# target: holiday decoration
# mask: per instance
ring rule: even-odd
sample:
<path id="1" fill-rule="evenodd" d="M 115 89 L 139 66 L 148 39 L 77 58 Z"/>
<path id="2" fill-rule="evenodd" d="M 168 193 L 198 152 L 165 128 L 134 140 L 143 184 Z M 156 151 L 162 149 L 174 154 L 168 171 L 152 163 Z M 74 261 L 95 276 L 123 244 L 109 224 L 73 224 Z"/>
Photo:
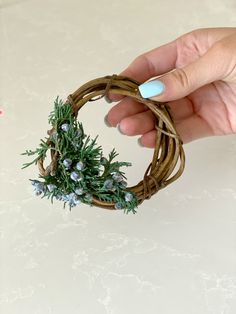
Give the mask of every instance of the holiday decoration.
<path id="1" fill-rule="evenodd" d="M 167 105 L 166 103 L 161 103 L 148 99 L 143 99 L 138 90 L 140 83 L 133 79 L 124 76 L 112 75 L 93 80 L 85 84 L 68 97 L 67 101 L 64 102 L 58 98 L 54 101 L 54 108 L 49 117 L 49 122 L 52 126 L 45 140 L 41 140 L 39 146 L 35 151 L 28 150 L 23 154 L 28 156 L 37 155 L 34 160 L 23 165 L 23 168 L 35 163 L 38 167 L 40 175 L 38 179 L 31 180 L 36 195 L 49 198 L 59 200 L 68 205 L 70 209 L 82 203 L 107 209 L 124 210 L 125 213 L 135 212 L 138 205 L 177 179 L 184 171 L 185 157 L 182 142 L 177 133 Z M 97 136 L 94 140 L 84 133 L 83 125 L 78 118 L 80 109 L 87 103 L 105 97 L 109 102 L 108 92 L 129 97 L 146 105 L 152 112 L 156 119 L 156 143 L 152 160 L 144 174 L 143 179 L 136 186 L 128 187 L 125 174 L 120 168 L 130 166 L 131 162 L 119 162 L 114 160 L 118 155 L 114 148 L 107 157 L 103 156 L 102 147 L 97 145 Z M 44 163 L 49 151 L 51 162 L 46 167 Z"/>

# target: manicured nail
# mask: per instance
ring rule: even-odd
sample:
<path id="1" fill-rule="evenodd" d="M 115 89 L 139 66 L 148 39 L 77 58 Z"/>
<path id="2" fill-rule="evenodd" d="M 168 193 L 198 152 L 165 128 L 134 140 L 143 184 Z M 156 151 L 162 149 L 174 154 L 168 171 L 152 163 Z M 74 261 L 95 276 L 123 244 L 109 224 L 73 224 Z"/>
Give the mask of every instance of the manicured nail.
<path id="1" fill-rule="evenodd" d="M 137 142 L 139 143 L 137 144 L 141 147 L 145 147 L 144 146 L 141 142 L 141 138 L 138 138 Z"/>
<path id="2" fill-rule="evenodd" d="M 152 81 L 147 82 L 143 84 L 142 84 L 138 87 L 141 95 L 144 98 L 148 98 L 162 94 L 165 88 L 165 84 L 158 80 L 154 80 Z"/>
<path id="3" fill-rule="evenodd" d="M 104 123 L 105 123 L 107 127 L 112 127 L 108 120 L 108 116 L 107 114 L 104 118 Z"/>
<path id="4" fill-rule="evenodd" d="M 123 135 L 124 135 L 124 134 L 121 129 L 120 124 L 121 123 L 117 124 L 117 128 L 119 132 Z"/>
<path id="5" fill-rule="evenodd" d="M 107 96 L 106 94 L 104 98 L 107 103 L 111 103 L 114 101 L 110 99 L 109 94 Z"/>

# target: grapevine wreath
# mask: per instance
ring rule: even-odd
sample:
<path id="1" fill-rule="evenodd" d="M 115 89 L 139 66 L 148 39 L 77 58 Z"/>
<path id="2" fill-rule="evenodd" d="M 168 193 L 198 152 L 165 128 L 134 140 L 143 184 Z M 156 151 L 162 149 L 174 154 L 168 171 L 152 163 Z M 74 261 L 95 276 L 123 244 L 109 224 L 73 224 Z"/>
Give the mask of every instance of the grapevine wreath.
<path id="1" fill-rule="evenodd" d="M 39 180 L 31 180 L 36 195 L 50 198 L 52 202 L 55 199 L 63 201 L 64 205 L 68 204 L 70 208 L 82 203 L 107 209 L 123 209 L 126 213 L 131 212 L 135 213 L 138 205 L 177 179 L 183 173 L 185 162 L 185 156 L 181 141 L 174 124 L 167 104 L 143 98 L 138 90 L 139 82 L 131 78 L 114 74 L 89 81 L 71 94 L 65 102 L 57 98 L 54 103 L 54 109 L 49 116 L 49 122 L 53 127 L 47 132 L 48 137 L 41 141 L 37 150 L 27 150 L 24 154 L 30 156 L 36 154 L 37 156 L 33 161 L 23 165 L 24 168 L 34 163 L 38 165 L 39 173 Z M 127 187 L 126 177 L 120 168 L 124 166 L 131 166 L 131 163 L 114 161 L 117 154 L 114 148 L 110 153 L 108 158 L 104 157 L 101 146 L 97 146 L 97 136 L 94 140 L 84 133 L 83 125 L 78 120 L 79 110 L 87 103 L 104 97 L 109 103 L 108 92 L 130 97 L 146 105 L 152 112 L 156 119 L 156 138 L 155 147 L 152 159 L 144 174 L 143 179 L 135 186 Z M 48 150 L 50 153 L 50 162 L 48 166 L 44 165 Z"/>

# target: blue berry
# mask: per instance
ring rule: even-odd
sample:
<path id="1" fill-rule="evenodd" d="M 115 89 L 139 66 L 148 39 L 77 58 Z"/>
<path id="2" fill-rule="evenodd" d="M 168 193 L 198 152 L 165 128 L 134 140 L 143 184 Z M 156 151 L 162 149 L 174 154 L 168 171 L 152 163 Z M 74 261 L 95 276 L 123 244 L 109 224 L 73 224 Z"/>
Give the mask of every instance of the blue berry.
<path id="1" fill-rule="evenodd" d="M 56 185 L 52 184 L 48 184 L 47 187 L 50 193 L 51 192 L 56 188 Z"/>
<path id="2" fill-rule="evenodd" d="M 61 196 L 61 200 L 65 202 L 68 202 L 69 200 L 69 194 L 64 194 L 62 195 Z"/>
<path id="3" fill-rule="evenodd" d="M 68 123 L 65 123 L 61 125 L 61 129 L 65 132 L 68 132 L 69 128 L 70 127 Z"/>
<path id="4" fill-rule="evenodd" d="M 122 188 L 126 188 L 127 186 L 127 182 L 123 180 L 119 183 L 121 187 Z"/>
<path id="5" fill-rule="evenodd" d="M 80 162 L 77 162 L 76 166 L 77 170 L 81 171 L 82 170 L 84 169 L 84 163 L 82 161 L 78 161 Z"/>
<path id="6" fill-rule="evenodd" d="M 133 197 L 134 196 L 130 193 L 129 192 L 125 193 L 125 201 L 128 202 L 132 201 Z"/>
<path id="7" fill-rule="evenodd" d="M 38 196 L 42 194 L 43 192 L 39 190 L 35 190 L 35 195 Z"/>
<path id="8" fill-rule="evenodd" d="M 62 196 L 62 200 L 65 202 L 67 202 L 70 207 L 73 207 L 80 204 L 81 202 L 77 195 L 76 194 L 72 192 L 72 193 L 67 194 Z"/>
<path id="9" fill-rule="evenodd" d="M 77 195 L 82 195 L 84 193 L 83 188 L 77 188 L 76 187 L 75 192 Z"/>
<path id="10" fill-rule="evenodd" d="M 79 176 L 80 175 L 76 172 L 72 172 L 70 175 L 70 178 L 74 181 L 76 182 L 78 180 Z"/>
<path id="11" fill-rule="evenodd" d="M 123 209 L 123 206 L 121 202 L 117 202 L 116 204 L 115 202 L 115 209 L 119 210 Z"/>
<path id="12" fill-rule="evenodd" d="M 104 183 L 103 187 L 108 190 L 111 190 L 113 187 L 113 180 L 109 179 L 107 179 Z"/>
<path id="13" fill-rule="evenodd" d="M 63 161 L 63 165 L 64 165 L 66 169 L 69 169 L 72 163 L 72 160 L 68 158 Z"/>
<path id="14" fill-rule="evenodd" d="M 42 182 L 37 181 L 33 181 L 32 184 L 34 188 L 35 192 L 35 193 L 37 196 L 45 192 L 46 188 L 44 183 Z"/>
<path id="15" fill-rule="evenodd" d="M 91 203 L 93 199 L 93 197 L 90 193 L 86 193 L 85 196 L 85 200 Z"/>
<path id="16" fill-rule="evenodd" d="M 81 200 L 77 197 L 74 198 L 74 203 L 75 205 L 79 205 L 81 202 Z"/>
<path id="17" fill-rule="evenodd" d="M 83 179 L 83 175 L 78 173 L 74 171 L 74 173 L 73 171 L 70 175 L 70 177 L 73 181 L 78 182 L 82 180 Z"/>
<path id="18" fill-rule="evenodd" d="M 57 194 L 55 197 L 56 199 L 60 201 L 63 200 L 63 195 L 61 194 Z"/>
<path id="19" fill-rule="evenodd" d="M 112 178 L 117 182 L 121 182 L 123 179 L 122 175 L 116 172 L 114 174 L 113 172 Z"/>

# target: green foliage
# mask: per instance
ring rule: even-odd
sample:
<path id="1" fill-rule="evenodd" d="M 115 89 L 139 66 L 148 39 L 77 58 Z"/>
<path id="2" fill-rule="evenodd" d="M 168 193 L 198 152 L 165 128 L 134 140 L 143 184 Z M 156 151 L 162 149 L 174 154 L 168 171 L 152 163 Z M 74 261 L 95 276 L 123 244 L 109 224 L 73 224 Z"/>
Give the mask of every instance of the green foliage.
<path id="1" fill-rule="evenodd" d="M 31 150 L 26 150 L 26 152 L 21 155 L 25 155 L 30 156 L 37 154 L 35 155 L 38 155 L 34 160 L 28 163 L 23 164 L 22 170 L 23 169 L 33 164 L 37 164 L 37 162 L 40 158 L 44 158 L 46 157 L 46 153 L 49 148 L 47 143 L 42 140 L 41 141 L 40 145 L 39 143 L 39 148 L 33 151 Z"/>
<path id="2" fill-rule="evenodd" d="M 54 109 L 49 116 L 49 123 L 53 126 L 53 131 L 45 141 L 41 140 L 39 147 L 34 150 L 27 150 L 23 155 L 31 156 L 36 154 L 36 158 L 32 161 L 24 164 L 22 168 L 24 168 L 37 163 L 39 159 L 46 157 L 46 154 L 49 149 L 54 149 L 58 154 L 57 166 L 55 175 L 40 176 L 40 180 L 31 180 L 33 186 L 36 194 L 46 197 L 52 201 L 56 199 L 63 201 L 64 205 L 68 204 L 70 209 L 82 202 L 83 203 L 92 205 L 93 196 L 109 203 L 114 201 L 116 209 L 123 209 L 125 213 L 134 212 L 135 214 L 138 201 L 135 193 L 126 190 L 126 177 L 120 168 L 126 166 L 131 166 L 131 163 L 114 161 L 118 154 L 114 148 L 109 154 L 108 158 L 103 157 L 102 147 L 97 145 L 97 137 L 91 140 L 90 136 L 85 135 L 82 123 L 78 122 L 72 113 L 72 109 L 70 105 L 57 98 L 54 103 Z"/>

